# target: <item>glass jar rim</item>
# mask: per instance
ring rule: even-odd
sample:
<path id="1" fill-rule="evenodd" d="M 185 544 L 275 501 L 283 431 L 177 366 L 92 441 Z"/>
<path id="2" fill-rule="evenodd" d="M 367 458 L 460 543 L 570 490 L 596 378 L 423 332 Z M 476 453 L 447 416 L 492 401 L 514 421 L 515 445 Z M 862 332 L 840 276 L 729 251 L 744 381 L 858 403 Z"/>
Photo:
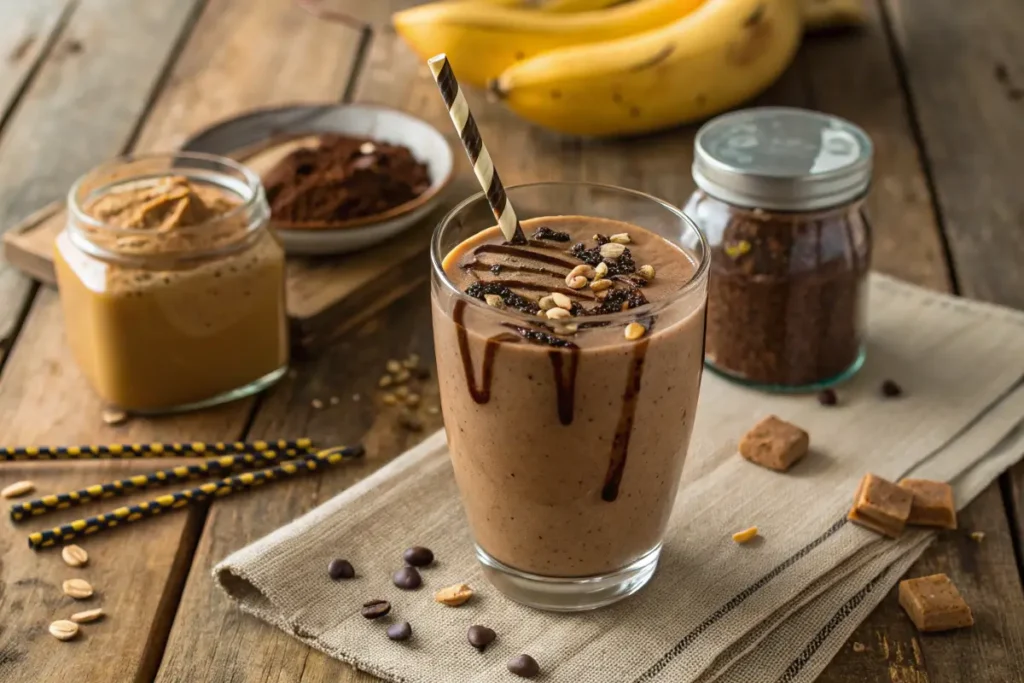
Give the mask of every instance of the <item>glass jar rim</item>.
<path id="1" fill-rule="evenodd" d="M 510 191 L 524 189 L 548 187 L 581 187 L 618 193 L 653 202 L 678 217 L 698 238 L 701 253 L 692 255 L 699 260 L 694 272 L 680 287 L 665 298 L 637 307 L 614 313 L 588 316 L 571 320 L 577 324 L 616 323 L 656 314 L 685 297 L 707 280 L 711 258 L 707 239 L 694 220 L 677 207 L 648 193 L 610 184 L 576 181 L 541 181 L 507 186 Z M 500 310 L 460 290 L 448 276 L 443 267 L 443 262 L 446 255 L 441 253 L 441 238 L 445 228 L 462 212 L 470 206 L 482 200 L 487 201 L 485 192 L 480 191 L 461 201 L 440 220 L 432 235 L 430 247 L 431 266 L 446 290 L 458 300 L 466 302 L 499 317 L 535 324 L 539 321 L 536 316 L 513 309 Z"/>
<path id="2" fill-rule="evenodd" d="M 67 196 L 67 205 L 73 219 L 92 228 L 105 231 L 109 234 L 121 236 L 152 236 L 152 230 L 125 228 L 114 226 L 87 213 L 78 200 L 83 185 L 91 179 L 122 165 L 140 162 L 166 160 L 174 161 L 181 160 L 220 164 L 241 176 L 248 192 L 247 196 L 241 196 L 242 201 L 230 210 L 198 225 L 190 228 L 198 228 L 231 220 L 243 215 L 259 201 L 263 193 L 262 181 L 256 173 L 244 165 L 232 159 L 218 155 L 198 152 L 160 152 L 122 155 L 94 167 L 78 178 L 69 189 Z M 187 171 L 175 174 L 172 166 L 166 173 L 152 173 L 152 178 L 178 175 L 188 175 Z M 136 176 L 128 176 L 119 180 L 117 184 L 129 182 L 147 175 L 141 173 Z"/>

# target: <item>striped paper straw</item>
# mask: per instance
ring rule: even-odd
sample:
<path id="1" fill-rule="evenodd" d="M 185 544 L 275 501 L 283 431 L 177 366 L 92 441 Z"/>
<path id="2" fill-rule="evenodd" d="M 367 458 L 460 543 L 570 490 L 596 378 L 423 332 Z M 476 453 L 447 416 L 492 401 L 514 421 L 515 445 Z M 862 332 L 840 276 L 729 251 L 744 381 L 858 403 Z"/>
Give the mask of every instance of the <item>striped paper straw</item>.
<path id="1" fill-rule="evenodd" d="M 512 244 L 526 244 L 526 238 L 490 155 L 483 142 L 473 116 L 454 74 L 446 54 L 442 53 L 428 60 L 428 64 L 438 85 L 451 118 L 466 150 L 477 178 L 483 189 L 501 230 L 508 242 Z"/>
<path id="2" fill-rule="evenodd" d="M 271 468 L 231 476 L 193 488 L 164 495 L 149 501 L 119 508 L 110 512 L 74 521 L 70 523 L 30 534 L 28 538 L 29 547 L 36 550 L 49 547 L 121 525 L 132 523 L 206 500 L 212 497 L 220 497 L 254 488 L 267 482 L 316 471 L 322 466 L 333 465 L 343 461 L 363 456 L 364 450 L 362 446 L 340 447 L 323 450 L 310 457 L 285 462 Z"/>
<path id="3" fill-rule="evenodd" d="M 0 461 L 21 461 L 79 459 L 123 459 L 177 457 L 203 457 L 215 455 L 256 452 L 271 449 L 282 451 L 290 449 L 309 450 L 313 447 L 312 439 L 304 438 L 296 440 L 288 440 L 218 443 L 195 442 L 189 443 L 145 443 L 49 447 L 49 446 L 5 448 L 0 448 Z"/>
<path id="4" fill-rule="evenodd" d="M 215 475 L 241 468 L 250 469 L 258 463 L 267 464 L 278 461 L 279 453 L 275 449 L 211 459 L 203 463 L 160 470 L 150 473 L 136 475 L 106 483 L 96 484 L 70 492 L 54 494 L 12 505 L 9 514 L 12 521 L 20 521 L 31 516 L 38 516 L 52 511 L 64 509 L 96 500 L 125 495 L 147 488 L 164 485 L 172 481 L 184 481 L 208 475 Z M 314 453 L 304 450 L 288 449 L 280 453 L 285 460 L 298 456 L 313 457 Z"/>

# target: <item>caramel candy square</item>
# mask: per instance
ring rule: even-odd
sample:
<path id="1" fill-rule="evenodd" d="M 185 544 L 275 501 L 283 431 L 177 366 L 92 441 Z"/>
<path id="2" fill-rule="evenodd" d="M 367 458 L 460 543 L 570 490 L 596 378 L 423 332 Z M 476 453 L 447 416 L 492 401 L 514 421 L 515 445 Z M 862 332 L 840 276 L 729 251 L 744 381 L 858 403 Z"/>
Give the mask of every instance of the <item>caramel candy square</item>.
<path id="1" fill-rule="evenodd" d="M 806 455 L 809 445 L 809 436 L 807 432 L 770 414 L 762 420 L 743 436 L 739 444 L 739 450 L 742 456 L 753 463 L 778 471 L 784 472 Z"/>
<path id="2" fill-rule="evenodd" d="M 907 520 L 907 524 L 939 527 L 949 529 L 957 529 L 956 510 L 951 486 L 944 482 L 920 479 L 904 479 L 899 482 L 899 486 L 910 491 L 913 495 L 913 501 L 910 514 Z"/>
<path id="3" fill-rule="evenodd" d="M 895 538 L 902 533 L 912 506 L 913 496 L 911 492 L 868 472 L 862 480 L 855 495 L 854 504 L 847 516 L 849 520 L 880 533 Z"/>
<path id="4" fill-rule="evenodd" d="M 944 573 L 901 581 L 899 585 L 899 601 L 919 631 L 941 631 L 971 626 L 974 622 L 970 608 L 959 593 L 956 587 Z"/>

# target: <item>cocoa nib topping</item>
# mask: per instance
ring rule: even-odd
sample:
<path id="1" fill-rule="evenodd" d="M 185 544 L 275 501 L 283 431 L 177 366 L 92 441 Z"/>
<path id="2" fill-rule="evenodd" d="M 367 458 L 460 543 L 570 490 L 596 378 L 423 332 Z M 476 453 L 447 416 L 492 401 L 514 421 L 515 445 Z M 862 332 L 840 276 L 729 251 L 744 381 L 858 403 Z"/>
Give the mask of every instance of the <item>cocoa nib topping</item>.
<path id="1" fill-rule="evenodd" d="M 548 240 L 558 242 L 570 242 L 570 237 L 569 233 L 555 231 L 547 227 L 542 226 L 535 231 L 533 237 L 539 240 Z"/>
<path id="2" fill-rule="evenodd" d="M 570 250 L 571 255 L 591 266 L 595 267 L 604 260 L 608 268 L 608 275 L 623 275 L 634 273 L 637 268 L 630 251 L 627 247 L 619 258 L 612 260 L 605 260 L 600 253 L 601 242 L 596 248 L 589 249 L 581 242 L 572 246 Z M 603 237 L 596 234 L 597 238 Z"/>
<path id="3" fill-rule="evenodd" d="M 542 331 L 536 330 L 514 325 L 509 323 L 505 323 L 505 327 L 509 328 L 521 337 L 529 342 L 546 345 L 559 348 L 574 349 L 579 348 L 574 343 Z"/>
<path id="4" fill-rule="evenodd" d="M 611 290 L 607 297 L 596 307 L 589 311 L 590 315 L 611 314 L 645 305 L 648 301 L 642 292 L 638 289 L 619 289 Z"/>
<path id="5" fill-rule="evenodd" d="M 500 296 L 505 306 L 530 314 L 537 314 L 540 310 L 537 303 L 514 292 L 507 286 L 495 283 L 481 282 L 475 282 L 465 289 L 465 294 L 483 301 L 486 295 L 491 294 Z"/>
<path id="6" fill-rule="evenodd" d="M 593 236 L 593 238 L 599 247 L 609 242 L 611 240 L 607 236 L 599 233 L 598 233 Z"/>
<path id="7" fill-rule="evenodd" d="M 489 268 L 490 272 L 496 276 L 499 275 L 502 269 L 501 265 L 496 263 L 497 264 L 494 264 Z"/>

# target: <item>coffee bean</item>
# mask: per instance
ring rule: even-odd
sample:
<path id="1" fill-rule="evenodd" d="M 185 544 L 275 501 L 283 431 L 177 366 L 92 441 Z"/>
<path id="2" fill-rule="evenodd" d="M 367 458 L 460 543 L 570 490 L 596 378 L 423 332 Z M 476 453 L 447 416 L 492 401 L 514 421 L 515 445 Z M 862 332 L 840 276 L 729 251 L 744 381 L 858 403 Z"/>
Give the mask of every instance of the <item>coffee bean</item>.
<path id="1" fill-rule="evenodd" d="M 835 406 L 837 403 L 837 393 L 832 389 L 824 389 L 818 393 L 818 402 L 824 406 Z"/>
<path id="2" fill-rule="evenodd" d="M 428 548 L 420 546 L 413 546 L 404 551 L 403 557 L 406 563 L 412 566 L 419 567 L 424 567 L 430 565 L 434 560 L 434 553 Z"/>
<path id="3" fill-rule="evenodd" d="M 422 584 L 422 579 L 418 571 L 414 567 L 406 566 L 394 573 L 392 578 L 395 586 L 407 590 L 411 590 L 419 588 Z"/>
<path id="4" fill-rule="evenodd" d="M 329 563 L 328 570 L 329 577 L 334 580 L 351 579 L 356 575 L 353 566 L 349 561 L 342 559 L 334 559 Z"/>
<path id="5" fill-rule="evenodd" d="M 881 391 L 884 396 L 890 398 L 898 397 L 902 395 L 902 388 L 894 380 L 886 379 L 881 386 Z"/>
<path id="6" fill-rule="evenodd" d="M 507 663 L 507 667 L 510 672 L 517 676 L 525 678 L 532 678 L 536 676 L 540 673 L 540 668 L 538 663 L 530 655 L 522 654 L 514 657 Z"/>
<path id="7" fill-rule="evenodd" d="M 362 616 L 368 619 L 375 619 L 387 615 L 391 609 L 391 605 L 388 601 L 376 599 L 377 600 L 371 600 L 363 604 L 361 611 Z"/>
<path id="8" fill-rule="evenodd" d="M 486 647 L 496 639 L 496 635 L 495 631 L 485 626 L 479 625 L 473 625 L 468 630 L 467 635 L 467 639 L 470 645 L 482 652 L 486 649 Z"/>
<path id="9" fill-rule="evenodd" d="M 389 639 L 397 641 L 401 641 L 408 640 L 412 635 L 412 630 L 411 625 L 407 622 L 401 622 L 390 625 L 387 629 L 386 632 Z"/>

